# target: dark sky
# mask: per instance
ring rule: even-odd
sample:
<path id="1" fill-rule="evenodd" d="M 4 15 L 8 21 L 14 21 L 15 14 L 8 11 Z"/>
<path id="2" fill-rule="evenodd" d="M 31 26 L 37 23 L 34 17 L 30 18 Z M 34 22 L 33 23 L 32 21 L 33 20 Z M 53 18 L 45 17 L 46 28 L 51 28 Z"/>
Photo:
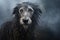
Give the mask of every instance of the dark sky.
<path id="1" fill-rule="evenodd" d="M 43 12 L 42 16 L 41 14 L 41 19 L 39 20 L 41 23 L 42 24 L 38 23 L 39 24 L 41 24 L 39 25 L 45 27 L 45 26 L 49 28 L 56 34 L 60 33 L 59 30 L 60 32 L 60 0 L 32 0 L 34 1 L 28 0 L 30 1 L 28 2 L 37 3 L 40 5 Z M 17 3 L 24 2 L 21 0 L 0 0 L 0 25 L 4 22 L 11 19 L 12 15 L 12 14 L 13 10 L 12 12 L 13 9 Z M 27 0 L 26 0 L 23 1 L 29 1 Z"/>

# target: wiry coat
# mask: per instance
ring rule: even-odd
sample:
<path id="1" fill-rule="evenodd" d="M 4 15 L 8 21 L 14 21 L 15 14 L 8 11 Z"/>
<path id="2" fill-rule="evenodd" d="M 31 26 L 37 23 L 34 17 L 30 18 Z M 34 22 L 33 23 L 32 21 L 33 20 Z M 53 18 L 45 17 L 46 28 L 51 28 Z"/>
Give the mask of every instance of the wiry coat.
<path id="1" fill-rule="evenodd" d="M 0 40 L 49 40 L 50 37 L 49 36 L 48 34 L 50 33 L 48 32 L 50 30 L 46 29 L 46 30 L 40 30 L 40 31 L 38 31 L 36 30 L 36 27 L 40 26 L 37 23 L 40 23 L 38 22 L 38 19 L 40 19 L 41 13 L 43 12 L 39 9 L 38 5 L 36 5 L 28 2 L 25 2 L 23 4 L 30 5 L 34 9 L 34 13 L 32 17 L 32 22 L 31 25 L 29 25 L 29 28 L 27 30 L 24 29 L 21 24 L 19 23 L 19 12 L 18 12 L 19 7 L 21 6 L 21 4 L 19 4 L 14 8 L 13 14 L 15 14 L 15 16 L 14 19 L 12 21 L 9 21 L 3 24 L 2 28 L 0 29 L 0 34 L 2 35 L 0 36 Z M 36 26 L 37 25 L 37 26 Z M 47 30 L 48 30 L 48 31 Z"/>

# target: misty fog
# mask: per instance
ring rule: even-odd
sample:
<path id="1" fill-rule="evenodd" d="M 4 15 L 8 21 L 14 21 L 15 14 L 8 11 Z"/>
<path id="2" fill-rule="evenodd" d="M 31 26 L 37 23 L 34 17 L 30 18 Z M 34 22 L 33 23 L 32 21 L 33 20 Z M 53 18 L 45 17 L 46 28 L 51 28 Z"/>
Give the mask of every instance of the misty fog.
<path id="1" fill-rule="evenodd" d="M 22 0 L 24 1 L 20 0 L 0 0 L 0 25 L 6 21 L 11 19 L 12 17 L 13 8 L 17 5 L 15 4 L 17 4 L 21 2 L 26 2 L 26 1 L 39 4 L 41 7 L 41 9 L 43 13 L 40 17 L 41 17 L 40 20 L 37 20 L 41 23 L 37 23 L 41 25 L 40 26 L 44 27 L 42 28 L 47 27 L 49 28 L 56 34 L 60 33 L 59 30 L 60 32 L 60 0 L 32 0 L 34 1 L 30 0 Z"/>

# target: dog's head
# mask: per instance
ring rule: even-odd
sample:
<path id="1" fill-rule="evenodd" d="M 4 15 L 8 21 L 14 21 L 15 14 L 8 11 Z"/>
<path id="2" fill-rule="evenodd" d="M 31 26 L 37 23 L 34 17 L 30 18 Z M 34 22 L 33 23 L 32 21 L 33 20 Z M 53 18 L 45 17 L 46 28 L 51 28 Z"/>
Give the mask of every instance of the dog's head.
<path id="1" fill-rule="evenodd" d="M 41 14 L 41 10 L 37 7 L 39 6 L 32 4 L 34 3 L 24 2 L 22 3 L 17 5 L 14 9 L 13 14 L 15 14 L 15 16 L 19 16 L 18 17 L 20 24 L 26 26 L 31 24 L 32 23 L 32 19 L 30 18 L 32 18 L 34 13 L 37 11 L 39 11 Z"/>

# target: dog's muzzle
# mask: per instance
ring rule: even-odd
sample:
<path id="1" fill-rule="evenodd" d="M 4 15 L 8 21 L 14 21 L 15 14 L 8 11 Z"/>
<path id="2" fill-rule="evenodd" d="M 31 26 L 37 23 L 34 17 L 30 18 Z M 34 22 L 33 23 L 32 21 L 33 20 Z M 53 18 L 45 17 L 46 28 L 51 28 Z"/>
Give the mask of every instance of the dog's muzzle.
<path id="1" fill-rule="evenodd" d="M 24 25 L 28 25 L 32 23 L 32 22 L 31 18 L 27 17 L 23 17 L 21 18 L 20 19 L 20 24 Z"/>

